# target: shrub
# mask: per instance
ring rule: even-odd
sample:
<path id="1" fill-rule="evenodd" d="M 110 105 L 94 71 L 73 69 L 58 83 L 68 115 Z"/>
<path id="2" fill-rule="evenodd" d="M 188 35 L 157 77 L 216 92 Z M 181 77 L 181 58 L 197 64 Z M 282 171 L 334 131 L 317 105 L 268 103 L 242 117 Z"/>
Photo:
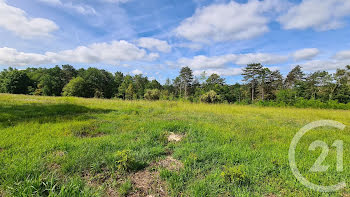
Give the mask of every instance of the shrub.
<path id="1" fill-rule="evenodd" d="M 294 104 L 296 99 L 296 91 L 288 89 L 284 89 L 286 90 L 279 90 L 276 94 L 276 100 L 278 103 L 282 103 L 282 102 L 288 105 Z"/>
<path id="2" fill-rule="evenodd" d="M 122 172 L 129 171 L 135 171 L 143 169 L 147 164 L 144 162 L 140 162 L 135 159 L 135 154 L 133 154 L 131 150 L 125 150 L 121 151 L 117 151 L 114 156 L 114 164 L 118 171 Z"/>
<path id="3" fill-rule="evenodd" d="M 127 171 L 132 169 L 135 162 L 134 163 L 134 158 L 132 157 L 131 152 L 130 150 L 125 150 L 121 151 L 117 151 L 115 155 L 115 162 L 116 166 L 119 171 Z"/>
<path id="4" fill-rule="evenodd" d="M 224 169 L 224 170 L 221 174 L 221 175 L 225 180 L 225 181 L 229 183 L 233 183 L 241 185 L 247 184 L 249 183 L 249 179 L 246 173 L 243 165 L 237 165 L 239 166 L 229 167 L 225 166 Z"/>
<path id="5" fill-rule="evenodd" d="M 144 98 L 148 100 L 159 100 L 160 98 L 161 93 L 160 92 L 158 89 L 151 89 L 153 90 L 147 89 L 145 95 L 144 93 Z"/>
<path id="6" fill-rule="evenodd" d="M 212 90 L 202 95 L 200 99 L 202 101 L 200 102 L 211 103 L 217 103 L 222 102 L 222 100 L 221 96 L 216 93 L 216 92 Z"/>

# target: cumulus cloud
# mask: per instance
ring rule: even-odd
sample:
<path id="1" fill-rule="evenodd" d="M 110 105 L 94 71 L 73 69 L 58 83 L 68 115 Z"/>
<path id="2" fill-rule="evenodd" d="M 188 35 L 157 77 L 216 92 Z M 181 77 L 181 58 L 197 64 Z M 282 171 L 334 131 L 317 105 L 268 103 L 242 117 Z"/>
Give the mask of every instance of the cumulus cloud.
<path id="1" fill-rule="evenodd" d="M 177 60 L 177 65 L 181 67 L 188 66 L 194 70 L 194 74 L 198 76 L 204 71 L 209 75 L 215 73 L 224 76 L 234 76 L 242 74 L 242 66 L 252 63 L 273 64 L 285 62 L 288 60 L 288 56 L 281 56 L 272 54 L 264 53 L 249 53 L 247 54 L 230 54 L 219 56 L 215 56 L 209 57 L 202 55 L 196 56 L 192 58 L 181 58 Z M 238 67 L 231 67 L 234 65 L 238 65 Z M 271 67 L 271 69 L 275 69 L 278 67 Z"/>
<path id="2" fill-rule="evenodd" d="M 222 68 L 220 69 L 212 69 L 200 70 L 196 70 L 193 72 L 195 76 L 200 76 L 204 71 L 207 75 L 216 74 L 217 74 L 221 76 L 236 76 L 242 74 L 242 68 Z"/>
<path id="3" fill-rule="evenodd" d="M 305 48 L 307 49 L 303 49 L 296 51 L 292 54 L 293 58 L 297 61 L 304 60 L 310 60 L 317 56 L 320 52 L 317 48 Z"/>
<path id="4" fill-rule="evenodd" d="M 194 69 L 200 69 L 219 68 L 223 68 L 228 65 L 231 64 L 242 65 L 246 65 L 252 63 L 273 64 L 285 62 L 288 60 L 288 56 L 281 56 L 272 54 L 264 53 L 250 53 L 246 54 L 230 54 L 226 55 L 209 57 L 201 55 L 200 56 L 196 56 L 192 58 L 181 58 L 177 61 L 180 66 L 188 66 Z"/>
<path id="5" fill-rule="evenodd" d="M 15 49 L 4 47 L 6 48 L 0 48 L 0 64 L 3 65 L 15 66 L 38 65 L 49 63 L 51 63 L 47 56 L 41 54 L 29 53 L 19 52 Z"/>
<path id="6" fill-rule="evenodd" d="M 49 36 L 51 32 L 58 30 L 60 28 L 52 21 L 47 19 L 41 18 L 32 18 L 27 16 L 26 12 L 18 8 L 8 5 L 4 0 L 0 0 L 0 27 L 12 32 L 21 37 L 27 39 L 37 37 L 42 37 Z"/>
<path id="7" fill-rule="evenodd" d="M 226 4 L 214 4 L 197 10 L 193 16 L 184 20 L 179 27 L 176 28 L 175 32 L 180 36 L 190 40 L 200 42 L 217 41 L 240 40 L 249 39 L 260 35 L 268 31 L 269 31 L 268 24 L 270 20 L 264 13 L 268 11 L 282 7 L 280 1 L 274 0 L 266 0 L 264 1 L 252 0 L 245 4 L 240 4 L 234 1 Z"/>
<path id="8" fill-rule="evenodd" d="M 336 54 L 334 58 L 338 60 L 350 60 L 350 50 L 346 50 L 348 51 L 341 51 Z"/>
<path id="9" fill-rule="evenodd" d="M 192 69 L 217 68 L 221 68 L 226 66 L 226 64 L 231 63 L 233 63 L 237 58 L 237 56 L 233 54 L 229 55 L 218 56 L 208 57 L 203 55 L 197 56 L 196 56 L 192 58 L 181 58 L 178 60 L 178 64 L 181 66 L 188 66 L 192 68 Z"/>
<path id="10" fill-rule="evenodd" d="M 150 50 L 156 50 L 158 51 L 167 53 L 171 51 L 171 46 L 165 41 L 160 40 L 153 38 L 143 37 L 145 38 L 140 38 L 138 41 L 138 46 L 144 48 L 146 48 Z"/>
<path id="11" fill-rule="evenodd" d="M 304 70 L 309 71 L 315 71 L 324 70 L 328 71 L 335 70 L 340 68 L 344 68 L 346 65 L 350 65 L 350 60 L 341 60 L 343 61 L 336 60 L 330 59 L 332 60 L 313 60 L 302 64 L 299 66 L 302 66 Z"/>
<path id="12" fill-rule="evenodd" d="M 273 54 L 263 53 L 249 53 L 247 54 L 243 54 L 239 55 L 235 63 L 240 65 L 244 65 L 252 63 L 273 64 L 282 63 L 287 61 L 288 59 L 288 57 L 286 56 L 282 56 Z"/>
<path id="13" fill-rule="evenodd" d="M 143 74 L 144 73 L 140 70 L 136 69 L 131 72 L 131 73 L 135 75 Z"/>
<path id="14" fill-rule="evenodd" d="M 158 58 L 159 55 L 155 53 L 148 53 L 143 49 L 141 49 L 134 45 L 126 41 L 120 40 L 122 41 L 114 41 L 110 43 L 97 43 L 87 46 L 80 46 L 72 50 L 68 50 L 57 52 L 47 52 L 44 54 L 40 54 L 19 52 L 15 49 L 7 48 L 0 48 L 0 64 L 8 66 L 15 66 L 36 65 L 58 63 L 88 63 L 86 64 L 96 63 L 119 64 L 120 62 L 137 61 L 152 61 Z"/>
<path id="15" fill-rule="evenodd" d="M 49 5 L 58 7 L 67 8 L 75 11 L 81 14 L 88 15 L 95 15 L 96 13 L 95 9 L 90 6 L 85 5 L 81 4 L 82 5 L 76 5 L 71 2 L 65 2 L 65 3 L 60 0 L 38 0 L 38 1 L 49 4 Z"/>
<path id="16" fill-rule="evenodd" d="M 350 0 L 304 0 L 299 4 L 291 7 L 287 13 L 281 16 L 278 20 L 282 24 L 284 29 L 303 29 L 312 28 L 319 31 L 323 31 L 338 28 L 344 26 L 344 17 L 349 16 L 350 14 Z"/>

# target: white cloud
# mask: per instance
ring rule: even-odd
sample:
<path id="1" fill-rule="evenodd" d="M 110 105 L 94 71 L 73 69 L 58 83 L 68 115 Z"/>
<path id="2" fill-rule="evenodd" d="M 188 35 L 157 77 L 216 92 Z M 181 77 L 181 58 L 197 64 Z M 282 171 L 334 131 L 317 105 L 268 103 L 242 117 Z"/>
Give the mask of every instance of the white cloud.
<path id="1" fill-rule="evenodd" d="M 4 0 L 0 0 L 0 27 L 12 32 L 21 37 L 27 39 L 37 37 L 41 37 L 50 36 L 50 33 L 59 29 L 59 27 L 52 21 L 47 19 L 41 18 L 31 18 L 27 16 L 26 12 L 18 8 L 8 5 Z"/>
<path id="2" fill-rule="evenodd" d="M 242 68 L 223 68 L 219 69 L 212 69 L 200 70 L 196 70 L 193 72 L 195 76 L 200 76 L 203 72 L 204 70 L 207 75 L 216 74 L 220 75 L 221 76 L 236 76 L 242 74 Z"/>
<path id="3" fill-rule="evenodd" d="M 227 4 L 214 4 L 197 10 L 193 16 L 184 20 L 179 27 L 177 27 L 175 31 L 178 35 L 190 40 L 200 42 L 217 41 L 240 40 L 249 39 L 260 35 L 268 31 L 269 31 L 268 24 L 270 20 L 265 14 L 268 11 L 275 9 L 279 9 L 281 6 L 281 2 L 276 0 L 266 0 L 264 1 L 252 0 L 245 4 L 240 4 L 233 1 Z"/>
<path id="4" fill-rule="evenodd" d="M 144 49 L 141 49 L 134 45 L 126 41 L 120 40 L 122 41 L 114 41 L 110 43 L 97 43 L 87 46 L 80 46 L 72 50 L 68 50 L 57 52 L 47 52 L 44 54 L 40 54 L 19 52 L 15 49 L 7 48 L 0 48 L 0 65 L 13 66 L 38 65 L 44 64 L 63 63 L 85 63 L 89 64 L 94 63 L 119 64 L 120 62 L 137 61 L 152 61 L 159 57 L 159 55 L 155 53 L 148 54 Z"/>
<path id="5" fill-rule="evenodd" d="M 237 58 L 237 56 L 233 54 L 229 55 L 219 56 L 208 57 L 203 55 L 192 57 L 194 58 L 181 58 L 177 61 L 180 66 L 188 66 L 192 68 L 193 69 L 199 69 L 216 68 L 220 68 L 224 67 L 229 63 L 233 63 Z"/>
<path id="6" fill-rule="evenodd" d="M 237 64 L 241 65 L 245 65 L 253 63 L 272 64 L 282 63 L 287 61 L 288 59 L 288 57 L 287 56 L 283 56 L 265 53 L 249 53 L 247 54 L 240 54 L 235 62 Z"/>
<path id="7" fill-rule="evenodd" d="M 340 51 L 334 56 L 328 59 L 324 60 L 314 60 L 306 62 L 300 65 L 301 66 L 302 66 L 304 70 L 309 71 L 318 71 L 320 70 L 333 71 L 337 69 L 343 68 L 347 65 L 350 65 L 350 50 L 346 51 Z"/>
<path id="8" fill-rule="evenodd" d="M 327 70 L 325 71 L 335 70 L 340 68 L 344 68 L 346 65 L 350 65 L 350 60 L 345 60 L 341 61 L 335 60 L 313 60 L 300 65 L 304 70 L 308 71 L 312 71 Z"/>
<path id="9" fill-rule="evenodd" d="M 136 69 L 131 72 L 131 73 L 135 75 L 143 74 L 144 73 L 140 70 Z"/>
<path id="10" fill-rule="evenodd" d="M 138 46 L 144 48 L 146 48 L 150 50 L 158 50 L 158 51 L 167 53 L 171 51 L 171 46 L 165 41 L 159 40 L 154 38 L 150 38 L 144 37 L 145 38 L 140 38 L 138 41 Z"/>
<path id="11" fill-rule="evenodd" d="M 350 50 L 346 51 L 341 51 L 336 54 L 334 58 L 338 60 L 350 60 Z"/>
<path id="12" fill-rule="evenodd" d="M 273 64 L 285 62 L 288 60 L 288 56 L 280 56 L 272 54 L 262 53 L 249 53 L 247 54 L 230 54 L 226 55 L 209 57 L 201 55 L 200 56 L 196 56 L 192 58 L 181 58 L 176 62 L 181 66 L 188 66 L 194 69 L 202 69 L 219 68 L 223 68 L 230 64 L 242 65 L 246 65 L 252 63 Z"/>
<path id="13" fill-rule="evenodd" d="M 60 0 L 38 0 L 38 1 L 49 4 L 49 5 L 59 7 L 71 9 L 81 14 L 88 15 L 95 15 L 96 13 L 95 9 L 89 6 L 85 5 L 76 5 L 71 2 L 68 2 L 64 3 Z"/>
<path id="14" fill-rule="evenodd" d="M 252 63 L 272 64 L 284 62 L 288 60 L 288 56 L 280 56 L 272 54 L 262 53 L 249 53 L 247 54 L 230 54 L 219 56 L 208 57 L 202 55 L 191 58 L 182 58 L 178 59 L 177 64 L 178 67 L 188 66 L 194 70 L 194 75 L 198 76 L 204 71 L 209 75 L 214 74 L 212 73 L 218 74 L 222 76 L 234 76 L 242 74 L 242 67 L 238 67 L 234 68 L 233 65 L 237 65 L 242 66 Z M 278 69 L 278 67 L 269 67 L 272 69 Z"/>
<path id="15" fill-rule="evenodd" d="M 290 8 L 289 11 L 278 19 L 285 29 L 303 29 L 312 28 L 319 31 L 323 31 L 338 28 L 344 26 L 344 17 L 350 15 L 350 0 L 303 0 L 301 3 Z"/>
<path id="16" fill-rule="evenodd" d="M 292 54 L 293 58 L 297 61 L 304 60 L 310 60 L 317 56 L 320 52 L 317 48 L 305 48 L 307 49 L 303 49 L 296 51 Z"/>
<path id="17" fill-rule="evenodd" d="M 42 64 L 51 63 L 47 56 L 41 54 L 29 53 L 18 52 L 16 49 L 8 48 L 4 47 L 6 48 L 0 48 L 0 64 L 3 65 L 15 66 L 16 65 L 20 66 L 33 65 L 38 65 Z"/>

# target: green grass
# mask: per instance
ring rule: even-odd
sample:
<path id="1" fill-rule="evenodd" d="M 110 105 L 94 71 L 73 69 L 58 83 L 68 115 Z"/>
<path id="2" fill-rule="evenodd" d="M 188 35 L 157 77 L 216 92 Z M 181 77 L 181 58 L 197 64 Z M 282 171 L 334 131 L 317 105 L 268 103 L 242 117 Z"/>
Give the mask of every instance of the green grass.
<path id="1" fill-rule="evenodd" d="M 266 195 L 289 196 L 317 196 L 326 195 L 334 196 L 350 194 L 349 187 L 334 193 L 321 193 L 308 189 L 296 180 L 289 167 L 288 156 L 289 145 L 296 132 L 305 125 L 313 121 L 326 119 L 335 120 L 350 126 L 350 111 L 341 110 L 301 109 L 245 106 L 219 104 L 215 105 L 162 101 L 155 102 L 90 99 L 59 97 L 42 97 L 0 94 L 0 195 L 11 196 L 105 196 L 110 188 L 120 195 L 127 195 L 133 188 L 128 176 L 146 167 L 157 160 L 164 158 L 170 153 L 184 164 L 184 168 L 179 171 L 160 170 L 160 176 L 166 183 L 169 195 L 174 196 L 258 196 Z M 297 160 L 298 166 L 303 175 L 313 182 L 328 185 L 336 183 L 340 180 L 350 180 L 350 149 L 349 127 L 342 131 L 329 128 L 323 128 L 311 131 L 303 137 L 297 149 Z M 332 167 L 325 173 L 312 173 L 308 171 L 322 151 L 308 151 L 308 146 L 316 139 L 325 141 L 330 147 L 334 140 L 340 139 L 344 141 L 344 170 L 341 174 L 335 170 L 336 151 L 332 147 L 324 164 L 328 164 Z M 169 143 L 166 138 L 170 132 L 184 134 L 183 141 L 176 143 Z"/>

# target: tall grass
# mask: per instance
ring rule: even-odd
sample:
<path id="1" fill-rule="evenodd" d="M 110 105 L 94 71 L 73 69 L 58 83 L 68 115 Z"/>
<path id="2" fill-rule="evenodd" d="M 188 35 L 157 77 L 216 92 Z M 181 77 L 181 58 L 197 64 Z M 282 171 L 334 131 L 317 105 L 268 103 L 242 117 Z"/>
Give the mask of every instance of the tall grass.
<path id="1" fill-rule="evenodd" d="M 350 112 L 345 110 L 305 109 L 250 106 L 219 104 L 213 105 L 166 101 L 148 102 L 73 98 L 67 97 L 42 97 L 0 94 L 0 167 L 0 195 L 14 196 L 105 196 L 111 189 L 124 196 L 133 189 L 130 185 L 129 176 L 169 154 L 183 163 L 185 167 L 179 171 L 161 171 L 160 176 L 166 182 L 169 194 L 173 196 L 296 196 L 320 196 L 324 194 L 309 189 L 299 183 L 290 171 L 288 160 L 289 145 L 295 133 L 306 124 L 312 121 L 323 119 L 332 119 L 350 126 Z M 329 185 L 343 179 L 349 180 L 350 176 L 349 166 L 350 154 L 344 154 L 344 173 L 338 173 L 334 167 L 323 173 L 312 173 L 308 171 L 319 155 L 320 151 L 310 152 L 307 146 L 316 139 L 326 141 L 330 146 L 335 139 L 344 140 L 344 153 L 349 152 L 349 127 L 342 131 L 338 131 L 331 128 L 323 128 L 311 131 L 303 139 L 298 146 L 297 153 L 298 167 L 305 177 L 314 182 Z M 165 139 L 170 132 L 184 134 L 183 141 L 176 143 L 170 143 Z M 325 163 L 334 166 L 336 151 L 330 151 Z M 332 196 L 345 195 L 350 192 L 348 187 L 343 190 L 328 194 Z"/>

